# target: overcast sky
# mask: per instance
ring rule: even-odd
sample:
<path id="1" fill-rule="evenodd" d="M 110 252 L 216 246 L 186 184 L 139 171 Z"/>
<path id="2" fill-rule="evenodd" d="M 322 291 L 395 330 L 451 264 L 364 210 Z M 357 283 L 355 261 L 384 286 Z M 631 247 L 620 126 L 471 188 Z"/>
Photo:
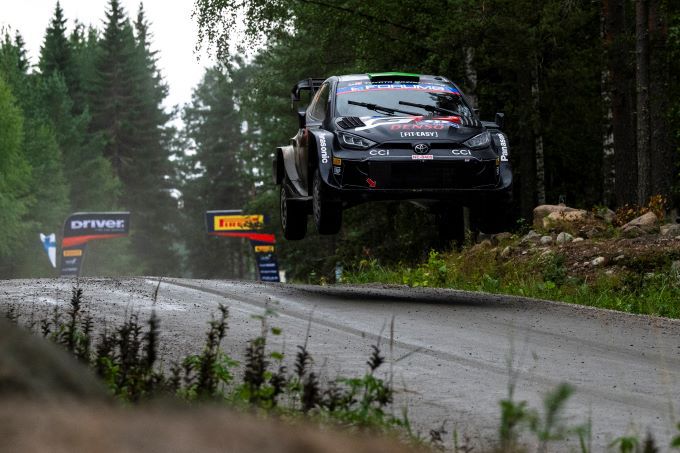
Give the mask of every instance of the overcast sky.
<path id="1" fill-rule="evenodd" d="M 159 67 L 169 87 L 169 95 L 166 101 L 166 107 L 189 102 L 192 89 L 201 79 L 204 67 L 210 64 L 210 60 L 204 53 L 199 64 L 194 51 L 197 33 L 195 24 L 191 17 L 194 0 L 143 0 L 147 20 L 151 23 L 152 49 L 158 51 Z M 0 27 L 10 26 L 12 31 L 19 30 L 26 42 L 32 64 L 36 64 L 46 29 L 54 12 L 56 0 L 0 0 Z M 61 0 L 61 6 L 68 21 L 67 26 L 70 34 L 75 19 L 86 25 L 91 24 L 102 30 L 108 0 Z M 135 20 L 140 0 L 119 0 L 129 17 Z"/>

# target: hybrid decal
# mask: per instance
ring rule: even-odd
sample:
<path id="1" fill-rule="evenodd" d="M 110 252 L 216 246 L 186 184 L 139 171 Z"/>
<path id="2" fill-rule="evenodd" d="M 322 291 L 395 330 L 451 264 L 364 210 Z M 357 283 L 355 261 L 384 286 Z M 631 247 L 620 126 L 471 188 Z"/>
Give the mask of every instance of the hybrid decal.
<path id="1" fill-rule="evenodd" d="M 327 164 L 329 159 L 328 158 L 328 153 L 326 140 L 324 136 L 320 136 L 319 141 L 320 146 L 321 160 L 323 164 Z"/>

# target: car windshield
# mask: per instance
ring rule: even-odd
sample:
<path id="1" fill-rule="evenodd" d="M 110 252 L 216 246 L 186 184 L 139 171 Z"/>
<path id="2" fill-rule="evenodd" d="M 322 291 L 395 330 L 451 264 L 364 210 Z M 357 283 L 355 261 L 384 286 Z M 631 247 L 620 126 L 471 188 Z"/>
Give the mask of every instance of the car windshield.
<path id="1" fill-rule="evenodd" d="M 472 116 L 470 110 L 465 104 L 460 93 L 454 86 L 440 83 L 379 83 L 373 84 L 368 81 L 340 82 L 337 91 L 336 112 L 338 116 L 383 116 L 404 115 L 403 111 L 412 112 L 417 115 L 450 114 L 454 112 L 462 116 Z M 398 112 L 390 113 L 392 109 Z"/>

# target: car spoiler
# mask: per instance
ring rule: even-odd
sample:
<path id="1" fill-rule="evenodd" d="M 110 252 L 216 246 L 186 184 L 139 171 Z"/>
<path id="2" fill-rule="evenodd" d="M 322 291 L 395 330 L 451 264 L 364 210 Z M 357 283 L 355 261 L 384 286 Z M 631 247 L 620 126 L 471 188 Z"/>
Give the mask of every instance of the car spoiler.
<path id="1" fill-rule="evenodd" d="M 293 104 L 300 101 L 300 97 L 301 91 L 309 90 L 312 95 L 319 89 L 325 80 L 321 78 L 309 78 L 300 81 L 294 86 L 291 92 L 291 103 Z"/>

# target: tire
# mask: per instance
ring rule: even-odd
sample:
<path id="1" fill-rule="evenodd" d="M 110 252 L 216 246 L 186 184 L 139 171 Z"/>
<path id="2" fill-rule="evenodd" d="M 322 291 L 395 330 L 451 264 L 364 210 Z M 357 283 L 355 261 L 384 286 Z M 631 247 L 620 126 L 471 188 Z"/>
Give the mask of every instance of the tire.
<path id="1" fill-rule="evenodd" d="M 459 248 L 463 245 L 465 238 L 465 227 L 463 206 L 454 205 L 442 205 L 436 212 L 436 218 L 440 241 L 441 241 L 448 245 L 454 240 Z"/>
<path id="2" fill-rule="evenodd" d="M 281 185 L 280 196 L 280 208 L 281 226 L 285 239 L 290 240 L 300 240 L 305 237 L 307 230 L 307 215 L 305 207 L 303 203 L 296 203 L 289 198 L 285 182 Z"/>
<path id="3" fill-rule="evenodd" d="M 340 201 L 330 199 L 329 189 L 321 178 L 320 172 L 317 168 L 314 173 L 312 192 L 313 217 L 318 233 L 324 235 L 330 235 L 337 234 L 340 230 L 342 222 L 342 205 Z"/>

